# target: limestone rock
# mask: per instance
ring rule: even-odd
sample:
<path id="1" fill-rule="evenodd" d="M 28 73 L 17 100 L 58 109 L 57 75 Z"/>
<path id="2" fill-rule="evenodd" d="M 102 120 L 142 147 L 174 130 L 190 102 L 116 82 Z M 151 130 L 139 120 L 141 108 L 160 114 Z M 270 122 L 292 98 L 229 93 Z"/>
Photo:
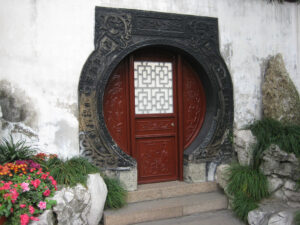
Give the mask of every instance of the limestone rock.
<path id="1" fill-rule="evenodd" d="M 87 185 L 88 190 L 92 196 L 91 201 L 91 206 L 89 211 L 87 215 L 88 224 L 91 225 L 98 225 L 102 217 L 104 205 L 106 200 L 107 192 L 107 188 L 105 183 L 99 173 L 95 174 L 91 174 L 88 176 Z"/>
<path id="2" fill-rule="evenodd" d="M 277 177 L 267 177 L 268 183 L 269 184 L 268 187 L 270 193 L 272 193 L 276 191 L 283 186 L 284 183 L 283 180 Z"/>
<path id="3" fill-rule="evenodd" d="M 291 180 L 286 180 L 285 185 L 284 183 L 284 188 L 288 190 L 295 191 L 297 190 L 297 186 L 296 182 L 295 182 Z"/>
<path id="4" fill-rule="evenodd" d="M 293 213 L 291 212 L 286 211 L 282 211 L 277 213 L 271 216 L 268 222 L 268 225 L 292 225 L 293 221 Z"/>
<path id="5" fill-rule="evenodd" d="M 90 209 L 91 205 L 91 196 L 87 189 L 80 184 L 79 184 L 72 188 L 68 187 L 56 192 L 53 199 L 57 201 L 57 205 L 53 209 L 54 213 L 57 215 L 58 225 L 78 225 L 76 224 L 86 225 L 88 224 L 87 215 Z"/>
<path id="6" fill-rule="evenodd" d="M 252 161 L 253 156 L 252 151 L 252 146 L 256 143 L 256 139 L 255 137 L 250 130 L 237 130 L 235 131 L 234 132 L 234 143 L 235 151 L 237 152 L 238 160 L 241 165 L 250 165 L 250 164 Z"/>
<path id="7" fill-rule="evenodd" d="M 218 166 L 216 172 L 216 179 L 217 183 L 222 187 L 220 188 L 226 189 L 226 188 L 228 184 L 228 170 L 230 167 L 230 165 L 228 164 L 222 164 Z"/>
<path id="8" fill-rule="evenodd" d="M 276 56 L 270 59 L 268 67 L 265 75 L 265 79 L 262 87 L 262 91 L 263 97 L 262 96 L 263 106 L 263 111 L 264 117 L 269 117 L 283 122 L 292 123 L 296 123 L 300 126 L 300 103 L 299 94 L 295 86 L 291 80 L 286 70 L 284 63 L 283 58 L 281 54 L 277 54 Z"/>
<path id="9" fill-rule="evenodd" d="M 263 156 L 263 161 L 261 165 L 261 169 L 265 175 L 273 175 L 271 174 L 281 177 L 285 177 L 292 180 L 296 180 L 300 179 L 300 165 L 299 161 L 295 156 L 293 153 L 288 153 L 283 151 L 276 145 L 272 144 L 268 149 L 264 151 Z"/>
<path id="10" fill-rule="evenodd" d="M 248 213 L 248 223 L 251 225 L 292 225 L 294 211 L 295 212 L 297 209 L 289 207 L 285 202 L 279 201 L 275 199 L 267 199 L 269 200 L 264 200 L 260 205 L 258 209 L 253 210 Z"/>
<path id="11" fill-rule="evenodd" d="M 45 211 L 38 217 L 39 219 L 39 221 L 32 221 L 31 220 L 30 225 L 54 225 L 55 223 L 55 219 L 53 213 L 53 211 L 51 210 L 47 210 Z"/>
<path id="12" fill-rule="evenodd" d="M 248 221 L 249 225 L 266 225 L 268 221 L 268 217 L 270 213 L 262 211 L 263 210 L 255 209 L 257 210 L 253 210 L 248 213 Z"/>

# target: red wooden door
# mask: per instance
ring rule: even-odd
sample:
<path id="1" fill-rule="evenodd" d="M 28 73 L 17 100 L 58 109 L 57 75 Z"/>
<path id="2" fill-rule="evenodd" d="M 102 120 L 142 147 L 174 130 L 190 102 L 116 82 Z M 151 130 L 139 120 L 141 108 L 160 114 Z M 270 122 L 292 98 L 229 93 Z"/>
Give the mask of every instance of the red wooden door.
<path id="1" fill-rule="evenodd" d="M 178 179 L 178 130 L 176 81 L 176 59 L 174 55 L 160 51 L 158 52 L 149 50 L 136 53 L 130 57 L 130 90 L 131 102 L 130 106 L 131 130 L 131 140 L 132 154 L 138 163 L 138 179 L 139 183 L 144 183 L 174 180 Z"/>
<path id="2" fill-rule="evenodd" d="M 122 61 L 111 75 L 105 90 L 104 99 L 104 116 L 107 127 L 112 137 L 122 150 L 136 159 L 138 166 L 138 183 L 144 183 L 174 180 L 181 180 L 183 176 L 183 153 L 184 149 L 188 148 L 198 134 L 203 122 L 206 108 L 205 96 L 201 81 L 198 75 L 191 65 L 179 55 L 151 48 L 151 49 L 139 51 L 132 54 Z"/>

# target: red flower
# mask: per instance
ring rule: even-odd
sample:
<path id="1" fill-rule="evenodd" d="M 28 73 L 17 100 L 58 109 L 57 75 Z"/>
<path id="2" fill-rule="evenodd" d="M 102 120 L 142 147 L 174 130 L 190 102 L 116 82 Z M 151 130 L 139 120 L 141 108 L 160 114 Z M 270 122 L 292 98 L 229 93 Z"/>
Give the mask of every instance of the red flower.
<path id="1" fill-rule="evenodd" d="M 40 184 L 42 182 L 38 179 L 34 179 L 36 180 L 32 180 L 31 183 L 36 189 Z"/>
<path id="2" fill-rule="evenodd" d="M 27 225 L 29 223 L 29 219 L 30 219 L 28 215 L 26 214 L 22 214 L 20 217 L 20 219 L 21 225 Z"/>
<path id="3" fill-rule="evenodd" d="M 39 221 L 39 218 L 37 217 L 32 216 L 31 215 L 30 220 L 36 221 Z"/>
<path id="4" fill-rule="evenodd" d="M 48 196 L 49 196 L 51 192 L 50 191 L 49 189 L 48 189 L 44 191 L 43 194 L 43 195 L 47 197 Z"/>
<path id="5" fill-rule="evenodd" d="M 42 174 L 41 179 L 45 179 L 44 180 L 46 179 L 48 175 L 46 174 Z"/>

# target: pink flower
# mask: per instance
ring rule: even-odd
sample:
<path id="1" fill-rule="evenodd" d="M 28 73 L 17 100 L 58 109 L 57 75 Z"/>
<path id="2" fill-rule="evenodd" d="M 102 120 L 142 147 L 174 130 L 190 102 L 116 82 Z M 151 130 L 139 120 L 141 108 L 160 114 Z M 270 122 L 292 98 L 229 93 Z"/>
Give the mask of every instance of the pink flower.
<path id="1" fill-rule="evenodd" d="M 30 219 L 28 215 L 26 214 L 22 214 L 20 217 L 20 219 L 21 225 L 27 225 L 29 223 L 29 219 Z"/>
<path id="2" fill-rule="evenodd" d="M 26 204 L 20 204 L 20 208 L 25 208 L 26 206 Z"/>
<path id="3" fill-rule="evenodd" d="M 33 206 L 31 206 L 30 204 L 29 209 L 30 214 L 34 214 L 35 210 Z"/>
<path id="4" fill-rule="evenodd" d="M 29 185 L 29 183 L 27 183 L 23 182 L 22 184 L 21 182 L 21 187 L 24 193 L 25 192 L 30 190 Z"/>
<path id="5" fill-rule="evenodd" d="M 50 194 L 51 193 L 49 189 L 48 189 L 44 191 L 43 194 L 44 196 L 48 197 Z"/>
<path id="6" fill-rule="evenodd" d="M 46 202 L 40 201 L 38 205 L 39 208 L 42 209 L 46 209 Z"/>
<path id="7" fill-rule="evenodd" d="M 36 180 L 32 180 L 31 183 L 36 189 L 40 184 L 42 182 L 38 179 L 34 179 Z"/>
<path id="8" fill-rule="evenodd" d="M 39 221 L 39 218 L 37 217 L 32 216 L 31 215 L 30 220 L 36 221 Z"/>

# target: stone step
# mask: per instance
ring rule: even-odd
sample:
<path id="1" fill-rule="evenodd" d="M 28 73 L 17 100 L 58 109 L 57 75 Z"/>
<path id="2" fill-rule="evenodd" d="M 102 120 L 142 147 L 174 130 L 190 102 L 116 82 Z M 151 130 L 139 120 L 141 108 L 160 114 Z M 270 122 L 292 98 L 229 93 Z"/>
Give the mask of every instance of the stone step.
<path id="1" fill-rule="evenodd" d="M 149 184 L 139 185 L 137 191 L 128 192 L 127 201 L 129 203 L 145 201 L 157 199 L 169 198 L 174 197 L 194 194 L 206 192 L 213 192 L 219 190 L 216 182 L 191 183 L 193 184 L 177 181 L 172 181 L 170 182 L 157 183 Z"/>
<path id="2" fill-rule="evenodd" d="M 245 223 L 244 223 L 235 216 L 231 210 L 220 210 L 216 211 L 205 212 L 197 214 L 196 214 L 180 217 L 162 220 L 158 220 L 154 221 L 135 224 L 136 225 L 175 225 L 173 224 L 180 225 L 245 225 Z"/>
<path id="3" fill-rule="evenodd" d="M 109 210 L 104 212 L 104 225 L 127 225 L 131 224 L 170 218 L 179 217 L 192 214 L 211 211 L 216 210 L 227 209 L 227 197 L 219 192 L 211 192 L 209 193 L 203 193 L 191 195 L 162 199 L 153 200 L 149 201 L 133 203 L 129 204 L 123 208 L 118 210 Z"/>

